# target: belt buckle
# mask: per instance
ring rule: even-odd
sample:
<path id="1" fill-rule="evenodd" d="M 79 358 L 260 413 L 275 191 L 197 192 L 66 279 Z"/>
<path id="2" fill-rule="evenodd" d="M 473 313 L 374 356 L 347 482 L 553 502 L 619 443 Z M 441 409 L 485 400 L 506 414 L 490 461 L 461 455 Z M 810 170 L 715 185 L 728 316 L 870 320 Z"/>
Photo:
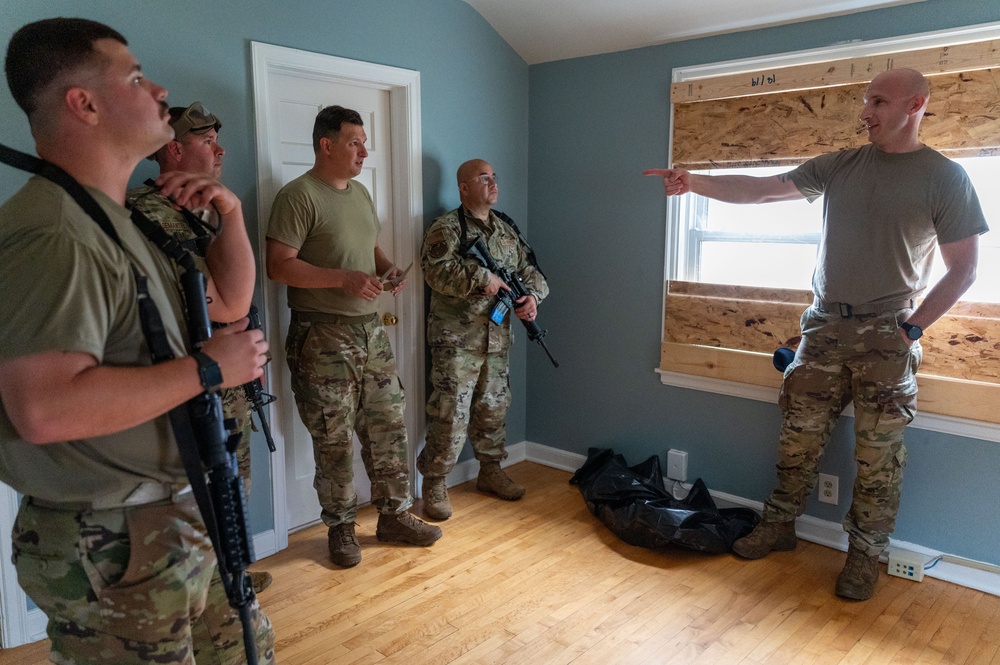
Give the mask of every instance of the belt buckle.
<path id="1" fill-rule="evenodd" d="M 843 318 L 849 318 L 853 316 L 853 309 L 850 304 L 842 303 L 838 303 L 839 314 Z"/>

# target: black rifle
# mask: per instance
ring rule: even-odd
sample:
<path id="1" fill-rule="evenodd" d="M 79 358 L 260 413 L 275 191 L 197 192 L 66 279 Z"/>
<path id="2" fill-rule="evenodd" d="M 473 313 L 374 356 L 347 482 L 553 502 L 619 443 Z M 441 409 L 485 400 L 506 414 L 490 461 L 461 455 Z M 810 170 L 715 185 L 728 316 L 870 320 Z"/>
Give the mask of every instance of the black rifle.
<path id="1" fill-rule="evenodd" d="M 525 296 L 530 295 L 520 277 L 516 272 L 500 267 L 492 256 L 482 236 L 476 238 L 466 250 L 464 255 L 477 260 L 492 273 L 496 275 L 507 285 L 510 290 L 500 289 L 497 294 L 497 300 L 490 314 L 491 321 L 495 324 L 500 325 L 508 313 L 517 308 L 516 301 Z M 539 327 L 535 321 L 520 320 L 526 329 L 530 341 L 538 342 L 548 356 L 554 367 L 559 367 L 558 363 L 553 357 L 543 340 L 547 332 Z"/>
<path id="2" fill-rule="evenodd" d="M 202 514 L 207 524 L 213 523 L 218 534 L 217 550 L 219 571 L 230 605 L 238 611 L 243 626 L 244 640 L 248 663 L 256 664 L 256 652 L 249 612 L 250 606 L 255 597 L 247 570 L 255 558 L 248 528 L 249 521 L 244 483 L 238 473 L 235 453 L 241 437 L 239 432 L 230 434 L 236 423 L 232 420 L 223 418 L 221 397 L 217 391 L 205 391 L 187 403 L 191 426 L 194 431 L 202 463 L 207 470 L 209 491 L 211 498 L 211 515 Z M 189 336 L 194 349 L 198 351 L 211 336 L 212 328 L 207 309 L 204 274 L 189 268 L 180 277 L 187 307 Z"/>
<path id="3" fill-rule="evenodd" d="M 260 429 L 264 435 L 270 452 L 277 452 L 268 422 L 263 408 L 276 400 L 275 396 L 265 392 L 260 378 L 250 382 L 243 385 L 244 392 L 252 407 L 253 411 L 257 416 L 260 425 Z M 258 310 L 255 304 L 251 304 L 248 316 L 250 320 L 246 330 L 258 330 L 262 328 Z"/>

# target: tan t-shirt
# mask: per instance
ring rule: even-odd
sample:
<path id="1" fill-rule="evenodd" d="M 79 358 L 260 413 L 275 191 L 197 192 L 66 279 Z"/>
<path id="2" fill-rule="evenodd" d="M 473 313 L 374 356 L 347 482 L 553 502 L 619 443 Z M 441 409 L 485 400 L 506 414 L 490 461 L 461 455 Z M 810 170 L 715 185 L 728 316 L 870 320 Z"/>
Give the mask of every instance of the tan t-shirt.
<path id="1" fill-rule="evenodd" d="M 967 175 L 960 165 L 929 148 L 907 153 L 886 153 L 869 144 L 860 148 L 828 153 L 804 163 L 788 174 L 797 187 L 810 201 L 824 195 L 823 228 L 813 281 L 813 293 L 821 299 L 854 305 L 901 300 L 919 296 L 927 286 L 935 247 L 986 232 L 988 228 L 976 193 Z"/>
<path id="2" fill-rule="evenodd" d="M 163 320 L 171 347 L 177 356 L 185 355 L 182 305 L 174 266 L 133 225 L 126 210 L 95 189 L 90 191 L 109 216 L 126 249 L 127 256 L 59 186 L 35 176 L 0 209 L 0 352 L 2 360 L 48 351 L 83 352 L 91 355 L 103 365 L 148 366 L 151 358 L 141 331 L 131 259 L 149 279 L 149 289 Z M 113 435 L 36 446 L 21 439 L 4 410 L 0 408 L 0 479 L 24 494 L 52 501 L 87 501 L 151 481 L 184 485 L 187 481 L 166 415 Z"/>
<path id="3" fill-rule="evenodd" d="M 278 193 L 272 207 L 267 233 L 268 237 L 298 250 L 298 258 L 314 266 L 354 270 L 374 275 L 376 271 L 374 253 L 380 227 L 369 192 L 361 183 L 351 179 L 346 189 L 338 190 L 310 174 L 306 173 L 285 185 Z M 357 316 L 375 313 L 378 307 L 377 301 L 368 301 L 338 288 L 306 288 L 288 287 L 288 305 L 294 311 L 331 313 L 349 316 Z"/>

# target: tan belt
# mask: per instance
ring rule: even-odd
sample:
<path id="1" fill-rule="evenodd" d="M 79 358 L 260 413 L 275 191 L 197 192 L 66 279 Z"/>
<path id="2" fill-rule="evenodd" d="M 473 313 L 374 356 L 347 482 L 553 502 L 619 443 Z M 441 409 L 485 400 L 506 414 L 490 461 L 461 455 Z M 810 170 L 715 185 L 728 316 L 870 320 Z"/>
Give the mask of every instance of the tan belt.
<path id="1" fill-rule="evenodd" d="M 366 315 L 350 316 L 320 312 L 306 312 L 293 310 L 291 313 L 291 321 L 300 322 L 335 324 L 345 325 L 364 324 L 378 321 L 378 313 Z"/>
<path id="2" fill-rule="evenodd" d="M 880 314 L 891 311 L 914 308 L 916 303 L 915 299 L 909 299 L 894 301 L 853 305 L 845 303 L 825 301 L 815 297 L 813 306 L 820 311 L 830 313 L 836 313 L 845 318 L 864 315 Z"/>
<path id="3" fill-rule="evenodd" d="M 30 503 L 44 508 L 79 512 L 83 511 L 106 510 L 125 507 L 143 505 L 164 501 L 169 499 L 175 503 L 184 500 L 190 496 L 192 492 L 191 486 L 187 485 L 181 488 L 169 484 L 146 482 L 126 491 L 114 493 L 100 497 L 88 502 L 68 502 L 50 501 L 30 496 L 26 498 Z"/>

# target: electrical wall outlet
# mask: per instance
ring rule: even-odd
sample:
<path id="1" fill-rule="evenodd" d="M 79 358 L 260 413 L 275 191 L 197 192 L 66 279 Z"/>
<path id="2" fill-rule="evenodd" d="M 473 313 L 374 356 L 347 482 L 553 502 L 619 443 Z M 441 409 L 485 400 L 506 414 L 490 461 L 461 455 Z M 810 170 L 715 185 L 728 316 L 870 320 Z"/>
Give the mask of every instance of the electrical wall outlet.
<path id="1" fill-rule="evenodd" d="M 667 477 L 672 480 L 679 481 L 687 481 L 687 452 L 671 449 L 667 455 Z"/>
<path id="2" fill-rule="evenodd" d="M 888 574 L 901 577 L 915 581 L 922 581 L 924 576 L 924 556 L 918 553 L 901 549 L 891 548 L 888 552 Z"/>
<path id="3" fill-rule="evenodd" d="M 839 480 L 837 476 L 826 474 L 819 474 L 819 501 L 825 503 L 834 504 L 838 504 L 839 485 Z"/>

